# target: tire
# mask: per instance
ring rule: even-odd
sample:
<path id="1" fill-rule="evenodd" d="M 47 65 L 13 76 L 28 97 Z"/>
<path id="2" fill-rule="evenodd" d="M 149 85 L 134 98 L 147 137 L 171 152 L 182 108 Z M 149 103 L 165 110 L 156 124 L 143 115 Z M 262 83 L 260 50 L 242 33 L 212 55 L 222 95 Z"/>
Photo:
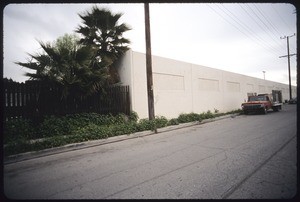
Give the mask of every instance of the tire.
<path id="1" fill-rule="evenodd" d="M 262 108 L 262 112 L 263 114 L 267 114 L 267 108 L 263 107 L 265 108 Z"/>
<path id="2" fill-rule="evenodd" d="M 280 111 L 279 110 L 279 107 L 273 107 L 273 111 L 276 112 Z"/>

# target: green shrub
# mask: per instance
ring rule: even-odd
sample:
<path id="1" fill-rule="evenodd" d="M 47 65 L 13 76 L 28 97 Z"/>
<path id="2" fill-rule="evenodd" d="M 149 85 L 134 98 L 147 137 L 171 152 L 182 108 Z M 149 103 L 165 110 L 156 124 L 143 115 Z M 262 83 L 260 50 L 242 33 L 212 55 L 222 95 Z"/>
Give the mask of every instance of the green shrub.
<path id="1" fill-rule="evenodd" d="M 93 124 L 98 126 L 111 125 L 123 124 L 129 121 L 127 116 L 123 114 L 119 114 L 115 116 L 111 115 L 112 114 L 107 115 L 103 115 L 95 113 L 80 113 L 82 114 L 77 114 L 67 115 L 63 117 L 52 116 L 46 117 L 42 123 L 40 124 L 39 131 L 42 137 L 49 137 L 63 135 L 70 135 L 74 133 L 76 131 L 81 128 L 90 127 L 89 124 Z"/>
<path id="2" fill-rule="evenodd" d="M 216 117 L 215 113 L 214 115 L 209 109 L 205 114 L 204 112 L 200 114 L 201 119 L 208 119 Z"/>
<path id="3" fill-rule="evenodd" d="M 37 150 L 59 146 L 71 143 L 105 138 L 117 135 L 128 134 L 138 131 L 138 127 L 136 121 L 138 117 L 136 113 L 132 113 L 131 122 L 126 115 L 122 114 L 114 116 L 110 115 L 102 115 L 94 113 L 83 113 L 81 114 L 77 114 L 67 115 L 62 117 L 52 116 L 45 117 L 43 122 L 37 127 L 37 131 L 33 130 L 30 121 L 22 119 L 9 121 L 5 125 L 5 154 L 9 155 L 29 151 Z M 36 133 L 39 134 L 38 138 L 42 137 L 47 138 L 40 142 L 29 143 L 29 140 L 37 137 Z M 147 127 L 151 128 L 151 125 Z"/>
<path id="4" fill-rule="evenodd" d="M 138 124 L 133 122 L 129 122 L 131 123 L 116 125 L 110 126 L 111 131 L 110 136 L 115 136 L 119 135 L 130 134 L 138 131 Z"/>
<path id="5" fill-rule="evenodd" d="M 137 126 L 137 131 L 153 130 L 154 128 L 154 122 L 153 120 L 145 119 L 140 119 Z"/>
<path id="6" fill-rule="evenodd" d="M 87 140 L 101 139 L 119 135 L 128 134 L 132 133 L 137 131 L 137 124 L 132 122 L 131 123 L 127 123 L 103 126 L 96 125 L 92 123 L 86 126 L 75 131 L 75 136 L 79 136 L 82 138 L 80 139 L 85 138 Z"/>
<path id="7" fill-rule="evenodd" d="M 140 119 L 138 122 L 138 116 L 136 112 L 131 112 L 129 117 L 123 114 L 120 114 L 116 116 L 110 115 L 102 115 L 95 113 L 85 113 L 68 115 L 61 117 L 52 116 L 46 117 L 40 125 L 34 127 L 32 122 L 28 120 L 22 119 L 7 121 L 4 124 L 4 156 L 30 151 L 39 150 L 47 148 L 56 147 L 72 143 L 105 138 L 118 135 L 129 134 L 140 131 L 152 130 L 170 125 L 178 125 L 179 123 L 183 123 L 195 121 L 200 121 L 203 119 L 213 118 L 222 114 L 241 113 L 241 110 L 235 110 L 226 113 L 214 114 L 208 110 L 206 113 L 196 114 L 198 113 L 180 114 L 178 118 L 169 120 L 163 116 L 157 116 L 154 120 L 144 119 Z M 47 137 L 44 141 L 31 143 L 27 140 L 38 137 Z"/>
<path id="8" fill-rule="evenodd" d="M 122 113 L 114 116 L 113 117 L 113 122 L 109 125 L 121 124 L 125 124 L 129 122 L 129 117 L 126 115 Z"/>
<path id="9" fill-rule="evenodd" d="M 185 123 L 190 121 L 189 118 L 188 114 L 183 114 L 183 113 L 179 115 L 177 120 L 178 120 L 179 123 Z"/>
<path id="10" fill-rule="evenodd" d="M 137 122 L 139 118 L 137 113 L 133 111 L 131 111 L 129 117 L 129 121 L 131 121 L 137 123 Z"/>
<path id="11" fill-rule="evenodd" d="M 68 117 L 60 117 L 52 116 L 49 116 L 45 117 L 43 122 L 40 125 L 38 131 L 40 137 L 50 137 L 54 136 L 65 135 L 69 133 L 72 127 L 75 127 L 68 121 Z"/>
<path id="12" fill-rule="evenodd" d="M 154 120 L 144 119 L 140 119 L 136 127 L 136 131 L 137 131 L 154 130 L 156 126 L 156 128 L 160 128 L 164 127 L 168 125 L 168 119 L 166 117 L 162 116 L 156 116 Z"/>
<path id="13" fill-rule="evenodd" d="M 126 115 L 122 115 L 120 114 L 116 116 L 114 116 L 111 114 L 105 115 L 94 113 L 79 113 L 81 114 L 77 114 L 67 115 L 68 120 L 74 124 L 77 124 L 77 127 L 82 127 L 90 123 L 92 123 L 98 125 L 109 125 L 118 123 L 126 121 L 124 120 L 124 116 Z"/>
<path id="14" fill-rule="evenodd" d="M 177 118 L 173 118 L 169 120 L 168 125 L 179 125 L 179 122 Z"/>
<path id="15" fill-rule="evenodd" d="M 25 139 L 20 139 L 22 138 L 11 141 L 6 144 L 5 145 L 3 151 L 4 156 L 12 155 L 14 154 L 21 153 L 29 151 L 32 151 L 31 146 L 30 142 L 29 144 Z"/>
<path id="16" fill-rule="evenodd" d="M 107 138 L 108 136 L 108 127 L 106 126 L 100 126 L 93 123 L 91 123 L 81 128 L 78 128 L 75 132 L 74 130 L 74 135 L 82 138 L 86 136 L 88 137 L 86 138 L 90 137 L 90 139 L 96 139 Z"/>
<path id="17" fill-rule="evenodd" d="M 201 116 L 199 114 L 195 113 L 190 113 L 188 114 L 180 114 L 178 118 L 178 122 L 180 123 L 184 123 L 196 121 L 201 121 Z"/>
<path id="18" fill-rule="evenodd" d="M 3 135 L 4 144 L 5 144 L 12 141 L 16 141 L 20 139 L 27 139 L 34 138 L 37 136 L 36 129 L 33 125 L 33 124 L 30 120 L 19 118 L 20 119 L 16 119 L 5 121 L 3 125 L 4 125 L 4 131 L 3 129 L 4 134 Z"/>
<path id="19" fill-rule="evenodd" d="M 156 128 L 160 128 L 165 127 L 168 125 L 168 119 L 166 117 L 162 116 L 156 116 L 154 121 L 156 126 Z"/>
<path id="20" fill-rule="evenodd" d="M 243 110 L 241 109 L 235 109 L 237 110 L 233 110 L 226 113 L 227 114 L 236 114 L 234 113 L 242 114 L 243 112 Z"/>

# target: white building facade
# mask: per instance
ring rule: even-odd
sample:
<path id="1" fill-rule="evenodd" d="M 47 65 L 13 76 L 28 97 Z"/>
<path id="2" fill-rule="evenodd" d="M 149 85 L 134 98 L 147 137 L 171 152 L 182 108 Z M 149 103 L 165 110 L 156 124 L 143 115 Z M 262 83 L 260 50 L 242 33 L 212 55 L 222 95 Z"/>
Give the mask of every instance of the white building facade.
<path id="1" fill-rule="evenodd" d="M 152 56 L 153 83 L 154 89 L 154 107 L 156 116 L 164 116 L 168 118 L 176 118 L 182 113 L 199 113 L 218 110 L 220 112 L 226 112 L 242 108 L 240 104 L 247 99 L 247 93 L 270 93 L 274 90 L 282 90 L 283 100 L 289 100 L 289 86 L 284 84 L 252 77 L 230 72 L 193 64 L 155 56 Z M 137 112 L 140 118 L 148 118 L 147 80 L 146 79 L 146 58 L 145 54 L 128 50 L 118 63 L 119 74 L 122 85 L 129 85 L 130 90 L 131 110 Z M 292 96 L 296 97 L 296 87 L 292 85 Z"/>

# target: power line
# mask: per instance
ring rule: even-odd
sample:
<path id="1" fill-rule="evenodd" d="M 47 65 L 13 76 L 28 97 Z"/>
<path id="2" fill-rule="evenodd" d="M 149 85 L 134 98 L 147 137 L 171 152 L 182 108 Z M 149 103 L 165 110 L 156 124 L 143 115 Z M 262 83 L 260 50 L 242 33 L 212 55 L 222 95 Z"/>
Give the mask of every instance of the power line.
<path id="1" fill-rule="evenodd" d="M 261 10 L 254 4 L 255 7 L 258 11 L 263 17 L 270 25 L 273 29 L 276 33 L 277 32 L 278 35 L 275 35 L 272 31 L 271 33 L 275 36 L 275 40 L 274 40 L 278 45 L 283 47 L 283 44 L 280 44 L 278 41 L 278 37 L 279 37 L 283 34 L 279 33 L 278 29 L 274 25 L 262 11 L 261 13 Z"/>
<path id="2" fill-rule="evenodd" d="M 271 6 L 273 9 L 275 11 L 282 21 L 290 31 L 290 32 L 294 32 L 292 28 L 291 30 L 291 28 L 286 22 L 284 19 L 273 5 L 272 3 Z"/>
<path id="3" fill-rule="evenodd" d="M 206 4 L 207 6 L 223 19 L 234 27 L 243 34 L 247 37 L 251 39 L 253 41 L 260 46 L 265 49 L 267 50 L 267 51 L 270 55 L 271 54 L 270 51 L 274 52 L 273 53 L 272 56 L 273 54 L 278 55 L 278 53 L 274 48 L 271 50 L 266 49 L 266 47 L 265 46 L 267 45 L 263 45 L 252 38 L 253 36 L 257 36 L 255 34 L 253 35 L 250 34 L 250 36 L 246 33 L 243 31 L 238 27 L 230 21 L 222 15 L 211 6 L 207 4 Z M 224 12 L 225 11 L 221 9 L 223 13 L 224 13 L 231 18 L 232 18 L 228 13 Z M 237 20 L 232 19 L 235 21 Z M 219 6 L 218 8 L 220 8 Z M 249 32 L 248 30 L 247 32 Z"/>
<path id="4" fill-rule="evenodd" d="M 265 27 L 260 26 L 261 29 L 265 31 L 264 32 L 268 34 L 270 38 L 281 46 L 281 45 L 278 41 L 278 39 L 277 36 L 275 40 L 270 34 L 271 33 L 273 33 L 270 29 L 268 25 L 260 18 L 252 8 L 252 7 L 249 6 L 251 5 L 246 5 L 258 19 Z M 266 28 L 269 30 L 264 29 Z"/>
<path id="5" fill-rule="evenodd" d="M 213 10 L 213 11 L 227 22 L 230 24 L 238 30 L 243 34 L 247 36 L 248 38 L 248 35 L 246 34 L 241 30 L 229 21 L 215 10 L 214 8 L 207 4 L 207 6 Z"/>
<path id="6" fill-rule="evenodd" d="M 239 5 L 250 18 L 252 20 L 264 31 L 262 32 L 265 32 L 264 28 L 260 25 L 261 24 L 257 22 L 255 18 L 253 18 L 253 16 L 246 10 L 248 9 L 246 9 L 240 5 Z"/>
<path id="7" fill-rule="evenodd" d="M 283 23 L 286 27 L 287 28 L 291 31 L 289 32 L 294 32 L 290 25 L 289 25 L 275 7 L 274 4 L 271 4 L 271 8 L 272 8 Z M 294 44 L 291 44 L 290 49 L 294 51 L 292 52 L 296 52 L 296 49 Z M 285 34 L 280 34 L 281 36 Z"/>
<path id="8" fill-rule="evenodd" d="M 264 12 L 260 12 L 262 11 L 254 4 L 254 6 L 261 15 L 262 17 L 263 15 L 263 17 L 271 26 L 276 33 L 277 31 L 277 33 L 279 37 L 281 35 L 277 29 L 277 28 L 273 26 L 273 23 L 269 21 L 267 17 L 262 13 Z M 276 37 L 277 37 L 277 36 L 273 35 Z"/>
<path id="9" fill-rule="evenodd" d="M 205 4 L 213 11 L 224 20 L 234 27 L 245 36 L 267 51 L 270 55 L 277 54 L 275 55 L 281 54 L 284 44 L 279 42 L 279 38 L 281 34 L 272 21 L 268 19 L 267 15 L 264 15 L 260 8 L 254 4 L 254 8 L 249 5 L 245 4 L 248 9 L 246 9 L 241 5 L 239 5 L 252 21 L 256 23 L 261 30 L 266 33 L 269 38 L 269 40 L 264 39 L 261 35 L 257 34 L 248 24 L 241 20 L 241 18 L 236 15 L 229 9 L 222 4 L 221 5 L 215 4 L 214 3 L 215 7 L 208 4 Z M 291 49 L 295 50 L 292 44 Z M 271 43 L 270 38 L 274 43 Z M 254 9 L 256 10 L 255 13 Z M 277 44 L 277 46 L 274 45 Z"/>
<path id="10" fill-rule="evenodd" d="M 239 24 L 240 26 L 246 30 L 246 32 L 249 32 L 251 36 L 257 39 L 266 46 L 270 46 L 268 47 L 270 48 L 277 52 L 279 50 L 277 50 L 271 45 L 263 39 L 258 35 L 246 24 L 242 21 L 233 13 L 223 5 L 222 5 L 224 8 L 225 9 L 231 14 L 229 16 L 224 10 L 219 7 L 222 11 L 226 13 L 229 17 Z M 233 18 L 231 17 L 232 15 L 233 17 Z"/>

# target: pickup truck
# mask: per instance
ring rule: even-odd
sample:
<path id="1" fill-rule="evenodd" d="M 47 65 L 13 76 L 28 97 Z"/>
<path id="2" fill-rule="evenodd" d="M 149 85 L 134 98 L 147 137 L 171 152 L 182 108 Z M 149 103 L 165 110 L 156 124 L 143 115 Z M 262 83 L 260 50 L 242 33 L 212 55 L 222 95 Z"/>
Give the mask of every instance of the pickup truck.
<path id="1" fill-rule="evenodd" d="M 256 94 L 248 96 L 248 101 L 243 103 L 242 104 L 241 106 L 244 113 L 244 114 L 248 114 L 250 112 L 261 112 L 264 114 L 266 114 L 268 110 L 272 109 L 274 111 L 278 111 L 282 109 L 282 94 L 280 90 L 272 90 L 272 93 L 270 94 L 260 94 L 256 95 Z"/>

